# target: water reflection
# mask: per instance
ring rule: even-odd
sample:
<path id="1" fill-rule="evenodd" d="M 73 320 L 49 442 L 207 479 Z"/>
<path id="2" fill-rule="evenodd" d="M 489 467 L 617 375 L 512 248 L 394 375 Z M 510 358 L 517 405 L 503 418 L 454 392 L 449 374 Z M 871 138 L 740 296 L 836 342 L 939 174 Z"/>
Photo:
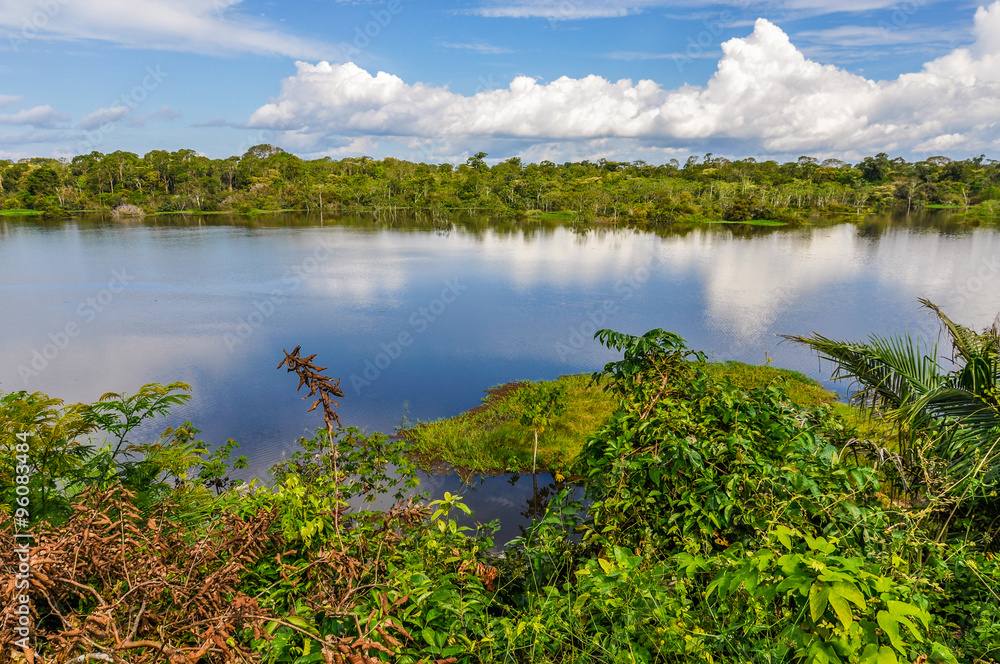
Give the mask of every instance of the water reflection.
<path id="1" fill-rule="evenodd" d="M 191 419 L 211 445 L 235 437 L 252 461 L 251 473 L 260 476 L 321 423 L 315 413 L 307 414 L 288 377 L 274 370 L 284 350 L 300 345 L 343 381 L 347 394 L 339 410 L 345 424 L 388 432 L 404 418 L 423 421 L 454 415 L 478 404 L 484 389 L 501 383 L 593 371 L 615 357 L 591 339 L 598 326 L 639 334 L 657 326 L 675 331 L 714 358 L 773 363 L 825 380 L 830 373 L 807 350 L 779 342 L 776 333 L 825 335 L 846 340 L 906 328 L 934 332 L 916 297 L 930 297 L 958 322 L 975 327 L 987 326 L 999 309 L 1000 237 L 995 227 L 974 226 L 946 214 L 874 217 L 859 223 L 832 222 L 800 227 L 713 226 L 646 229 L 571 226 L 540 219 L 491 220 L 477 215 L 355 215 L 335 219 L 289 214 L 248 218 L 164 216 L 126 225 L 99 217 L 58 221 L 0 218 L 1 390 L 40 390 L 70 401 L 93 401 L 106 391 L 133 392 L 146 382 L 186 381 L 193 386 L 193 398 L 170 425 Z M 537 509 L 551 480 L 539 478 L 540 489 L 486 478 L 474 493 L 483 497 L 477 519 Z M 131 277 L 127 287 L 100 300 L 117 270 Z"/>
<path id="2" fill-rule="evenodd" d="M 444 475 L 420 475 L 421 484 L 416 491 L 429 491 L 432 498 L 440 498 L 446 492 L 463 496 L 463 501 L 473 509 L 474 514 L 471 518 L 459 513 L 452 515 L 462 526 L 475 527 L 499 520 L 500 528 L 493 537 L 494 543 L 498 549 L 515 538 L 525 536 L 532 521 L 543 517 L 549 504 L 555 496 L 565 489 L 570 489 L 570 500 L 582 500 L 584 491 L 580 486 L 564 481 L 557 481 L 550 473 L 527 474 L 512 473 L 497 476 L 477 475 L 463 479 L 456 474 Z"/>

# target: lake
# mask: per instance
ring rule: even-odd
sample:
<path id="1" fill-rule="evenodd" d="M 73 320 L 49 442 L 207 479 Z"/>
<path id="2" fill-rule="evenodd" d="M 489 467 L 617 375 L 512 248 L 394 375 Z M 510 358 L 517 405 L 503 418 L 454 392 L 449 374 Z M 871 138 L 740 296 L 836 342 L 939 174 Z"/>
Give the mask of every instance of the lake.
<path id="1" fill-rule="evenodd" d="M 452 416 L 478 404 L 486 388 L 509 381 L 545 379 L 598 369 L 616 357 L 591 339 L 603 326 L 636 334 L 658 327 L 677 332 L 712 359 L 764 363 L 799 370 L 828 384 L 830 370 L 812 354 L 775 336 L 816 332 L 843 340 L 908 329 L 936 336 L 938 327 L 916 298 L 929 297 L 957 321 L 982 329 L 1000 312 L 1000 234 L 995 227 L 967 225 L 946 214 L 873 217 L 857 223 L 826 223 L 792 228 L 717 225 L 652 232 L 608 227 L 575 227 L 537 222 L 491 222 L 475 218 L 353 217 L 330 219 L 287 214 L 252 217 L 160 217 L 139 223 L 79 218 L 54 222 L 0 217 L 1 391 L 41 391 L 68 401 L 93 401 L 106 392 L 133 392 L 145 383 L 183 381 L 192 385 L 192 400 L 169 423 L 192 420 L 211 445 L 236 438 L 258 476 L 295 448 L 294 440 L 322 424 L 295 390 L 298 379 L 276 368 L 284 350 L 300 345 L 345 389 L 338 413 L 345 425 L 389 432 L 402 423 Z M 522 481 L 481 490 L 503 514 L 525 510 Z M 426 479 L 440 489 L 448 482 Z"/>

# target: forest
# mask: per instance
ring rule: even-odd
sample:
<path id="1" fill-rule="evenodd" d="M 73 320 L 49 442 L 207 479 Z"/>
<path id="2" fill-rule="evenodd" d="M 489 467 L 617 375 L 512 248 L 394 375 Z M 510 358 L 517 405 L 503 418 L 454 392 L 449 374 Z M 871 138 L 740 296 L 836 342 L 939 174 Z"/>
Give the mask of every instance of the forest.
<path id="1" fill-rule="evenodd" d="M 635 162 L 597 161 L 524 163 L 517 157 L 489 166 L 482 151 L 458 165 L 417 163 L 390 158 L 302 159 L 273 145 L 252 146 L 244 155 L 214 160 L 187 149 L 174 151 L 154 150 L 142 156 L 123 151 L 78 155 L 69 160 L 34 158 L 0 161 L 0 212 L 32 211 L 53 217 L 87 210 L 106 214 L 118 208 L 145 214 L 185 212 L 249 213 L 286 210 L 340 212 L 375 211 L 479 211 L 497 216 L 568 215 L 576 219 L 623 221 L 638 224 L 709 220 L 794 222 L 819 214 L 863 214 L 877 211 L 949 208 L 989 220 L 1000 216 L 1000 162 L 983 156 L 957 161 L 939 155 L 913 163 L 881 153 L 852 164 L 835 159 L 818 160 L 807 155 L 789 162 L 726 159 L 708 154 L 658 165 Z"/>

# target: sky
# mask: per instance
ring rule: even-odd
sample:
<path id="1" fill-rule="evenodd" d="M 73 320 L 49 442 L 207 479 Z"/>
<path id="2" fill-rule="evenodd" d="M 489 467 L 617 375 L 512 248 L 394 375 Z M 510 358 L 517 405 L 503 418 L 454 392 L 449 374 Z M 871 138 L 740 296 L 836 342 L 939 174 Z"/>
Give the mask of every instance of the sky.
<path id="1" fill-rule="evenodd" d="M 527 162 L 611 159 L 659 164 L 693 155 L 786 160 L 803 155 L 856 161 L 879 152 L 914 160 L 935 156 L 1000 158 L 1000 0 L 989 3 L 916 0 L 737 0 L 715 3 L 673 0 L 0 0 L 0 158 L 69 157 L 81 153 L 191 149 L 215 159 L 242 154 L 253 145 L 270 142 L 305 158 L 370 156 L 457 163 L 482 150 L 490 163 L 516 156 Z"/>

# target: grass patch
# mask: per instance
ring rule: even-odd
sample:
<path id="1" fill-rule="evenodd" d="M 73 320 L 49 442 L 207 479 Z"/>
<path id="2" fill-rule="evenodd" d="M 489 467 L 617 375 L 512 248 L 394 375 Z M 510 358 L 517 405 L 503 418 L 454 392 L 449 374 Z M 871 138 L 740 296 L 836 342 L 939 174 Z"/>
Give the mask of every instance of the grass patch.
<path id="1" fill-rule="evenodd" d="M 476 472 L 530 471 L 534 441 L 532 428 L 520 425 L 521 408 L 518 403 L 518 391 L 529 383 L 519 382 L 488 389 L 482 405 L 455 417 L 419 425 L 399 433 L 413 444 L 420 465 L 426 468 L 444 464 Z M 579 453 L 587 437 L 599 429 L 612 414 L 612 403 L 600 389 L 589 387 L 590 375 L 562 376 L 556 381 L 566 386 L 566 410 L 539 436 L 538 469 L 564 470 Z"/>
<path id="2" fill-rule="evenodd" d="M 783 387 L 791 400 L 799 406 L 808 408 L 837 403 L 839 398 L 838 394 L 824 387 L 816 381 L 799 372 L 766 365 L 751 365 L 730 361 L 728 362 L 711 362 L 706 365 L 707 372 L 715 379 L 727 381 L 734 386 L 744 390 L 763 388 L 771 384 L 777 384 Z"/>
<path id="3" fill-rule="evenodd" d="M 521 408 L 518 403 L 518 392 L 528 383 L 520 382 L 507 384 L 489 389 L 481 405 L 455 417 L 417 425 L 397 433 L 411 442 L 420 466 L 426 469 L 447 466 L 480 473 L 495 473 L 511 471 L 530 472 L 534 440 L 532 428 L 520 425 Z M 560 377 L 556 380 L 566 386 L 566 410 L 539 436 L 538 469 L 553 471 L 568 469 L 582 449 L 587 438 L 598 430 L 612 414 L 613 403 L 600 388 L 591 386 L 589 374 Z M 801 373 L 774 367 L 725 362 L 708 364 L 707 369 L 714 379 L 725 380 L 742 389 L 761 388 L 773 383 L 781 384 L 794 402 L 805 408 L 830 404 L 838 414 L 856 421 L 860 413 L 846 404 L 838 403 L 838 395 Z"/>
<path id="4" fill-rule="evenodd" d="M 762 219 L 760 220 L 734 221 L 724 220 L 707 220 L 706 223 L 717 224 L 730 224 L 756 226 L 766 226 L 771 227 L 788 226 L 787 222 L 775 220 Z"/>
<path id="5" fill-rule="evenodd" d="M 161 211 L 150 213 L 146 216 L 160 216 L 183 215 L 196 215 L 200 216 L 205 215 L 230 215 L 239 214 L 229 210 L 225 210 L 203 211 L 199 209 L 186 209 L 184 210 Z"/>
<path id="6" fill-rule="evenodd" d="M 534 215 L 530 215 L 540 219 L 553 220 L 573 220 L 577 218 L 577 214 L 569 211 L 561 211 L 557 212 L 542 212 Z"/>
<path id="7" fill-rule="evenodd" d="M 0 210 L 0 216 L 40 216 L 44 214 L 43 211 L 24 209 L 11 209 L 9 210 Z"/>

